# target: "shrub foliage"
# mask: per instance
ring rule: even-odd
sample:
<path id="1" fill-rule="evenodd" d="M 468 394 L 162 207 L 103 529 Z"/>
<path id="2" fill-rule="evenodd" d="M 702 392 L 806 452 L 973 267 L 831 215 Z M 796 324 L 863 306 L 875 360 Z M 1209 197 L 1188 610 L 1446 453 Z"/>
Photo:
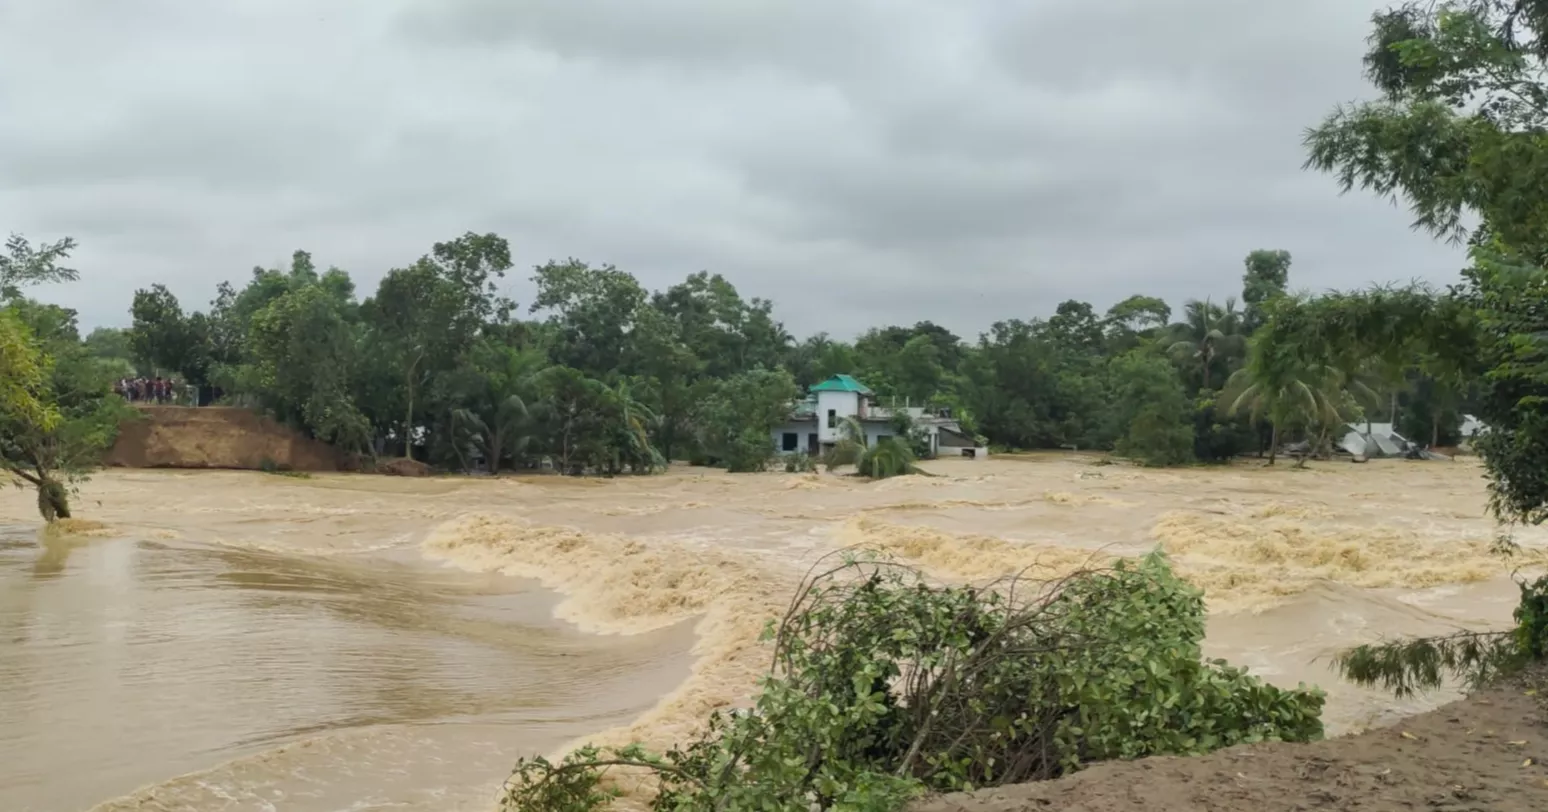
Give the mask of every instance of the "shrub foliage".
<path id="1" fill-rule="evenodd" d="M 1014 578 L 981 587 L 934 585 L 910 568 L 850 554 L 806 579 L 781 623 L 769 625 L 765 638 L 773 644 L 773 666 L 751 711 L 714 715 L 699 739 L 658 755 L 637 746 L 611 750 L 581 748 L 557 763 L 540 758 L 520 761 L 506 789 L 503 809 L 538 812 L 589 812 L 610 803 L 603 772 L 618 766 L 647 767 L 659 781 L 654 810 L 886 810 L 924 792 L 963 790 L 1057 777 L 1094 762 L 1159 754 L 1194 754 L 1249 741 L 1320 739 L 1323 694 L 1315 689 L 1280 690 L 1223 663 L 1200 657 L 1205 615 L 1201 593 L 1176 577 L 1161 552 L 1135 562 L 1121 562 L 1109 569 L 1087 569 L 1053 583 Z"/>

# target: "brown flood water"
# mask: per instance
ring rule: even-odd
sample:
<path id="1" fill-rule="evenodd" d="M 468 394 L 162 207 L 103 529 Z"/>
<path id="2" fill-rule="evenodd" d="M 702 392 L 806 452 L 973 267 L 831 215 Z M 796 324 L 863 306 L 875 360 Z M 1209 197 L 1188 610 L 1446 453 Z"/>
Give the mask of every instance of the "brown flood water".
<path id="1" fill-rule="evenodd" d="M 39 539 L 28 493 L 6 491 L 0 505 L 0 809 L 32 812 L 82 810 L 488 810 L 513 759 L 588 740 L 671 742 L 712 709 L 743 700 L 768 658 L 755 636 L 814 558 L 848 544 L 881 548 L 945 580 L 981 579 L 1030 566 L 1052 576 L 1104 553 L 1129 555 L 1162 543 L 1185 576 L 1206 589 L 1212 612 L 1207 650 L 1283 684 L 1314 680 L 1328 690 L 1330 734 L 1386 723 L 1452 698 L 1446 694 L 1404 702 L 1338 683 L 1318 659 L 1355 641 L 1507 622 L 1515 596 L 1504 567 L 1486 551 L 1493 534 L 1476 463 L 1406 462 L 1150 472 L 1067 455 L 930 463 L 939 475 L 872 483 L 825 475 L 728 475 L 696 469 L 611 481 L 544 478 L 410 480 L 340 475 L 307 479 L 224 472 L 107 471 L 84 486 L 77 512 L 103 525 L 89 533 Z M 1522 534 L 1528 565 L 1548 561 L 1543 537 Z"/>

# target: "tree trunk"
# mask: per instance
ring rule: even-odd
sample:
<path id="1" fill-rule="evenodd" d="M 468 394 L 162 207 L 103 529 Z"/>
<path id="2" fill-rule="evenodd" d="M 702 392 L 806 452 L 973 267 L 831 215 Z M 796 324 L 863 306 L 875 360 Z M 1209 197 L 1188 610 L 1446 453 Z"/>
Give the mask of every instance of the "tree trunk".
<path id="1" fill-rule="evenodd" d="M 62 483 L 44 475 L 37 484 L 38 492 L 38 506 L 41 516 L 50 524 L 58 519 L 68 519 L 72 517 L 68 501 L 68 494 Z"/>
<path id="2" fill-rule="evenodd" d="M 1270 443 L 1268 460 L 1267 464 L 1271 466 L 1275 464 L 1278 446 L 1277 439 L 1277 423 L 1271 423 Z"/>
<path id="3" fill-rule="evenodd" d="M 1432 414 L 1432 436 L 1429 448 L 1433 449 L 1438 445 L 1439 425 L 1439 413 Z"/>
<path id="4" fill-rule="evenodd" d="M 491 432 L 486 451 L 486 464 L 488 471 L 491 475 L 497 475 L 500 470 L 501 457 L 503 453 L 504 443 L 503 431 Z"/>
<path id="5" fill-rule="evenodd" d="M 415 389 L 414 382 L 418 365 L 423 358 L 422 354 L 413 359 L 407 368 L 405 378 L 407 401 L 404 426 L 403 449 L 403 458 L 412 460 L 412 444 L 414 400 Z"/>
<path id="6" fill-rule="evenodd" d="M 404 426 L 403 449 L 403 458 L 412 460 L 412 442 L 414 391 L 412 369 L 406 380 L 407 403 Z"/>

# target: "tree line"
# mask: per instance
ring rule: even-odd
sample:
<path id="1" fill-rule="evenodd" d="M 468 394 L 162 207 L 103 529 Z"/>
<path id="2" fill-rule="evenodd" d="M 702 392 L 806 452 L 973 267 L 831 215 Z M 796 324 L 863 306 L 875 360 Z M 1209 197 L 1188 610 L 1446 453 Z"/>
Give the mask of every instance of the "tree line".
<path id="1" fill-rule="evenodd" d="M 764 438 L 803 389 L 838 372 L 866 382 L 883 400 L 951 410 L 991 444 L 1016 449 L 1126 447 L 1173 464 L 1271 447 L 1247 413 L 1262 405 L 1240 374 L 1273 300 L 1287 294 L 1288 251 L 1254 251 L 1246 257 L 1241 304 L 1188 299 L 1177 317 L 1162 298 L 1136 294 L 1110 307 L 1068 300 L 1047 317 L 999 321 L 972 343 L 929 321 L 863 331 L 851 342 L 825 334 L 795 340 L 766 299 L 746 298 L 723 276 L 698 272 L 666 290 L 650 293 L 629 273 L 572 259 L 539 266 L 533 275 L 537 295 L 524 313 L 499 293 L 499 281 L 511 270 L 510 248 L 498 235 L 470 233 L 436 246 L 408 267 L 388 271 L 372 296 L 359 298 L 348 272 L 318 268 L 306 251 L 295 252 L 288 268 L 255 268 L 245 286 L 221 285 L 206 311 L 188 311 L 161 285 L 135 292 L 131 328 L 98 328 L 83 340 L 90 355 L 113 362 L 124 375 L 168 375 L 224 394 L 225 401 L 262 408 L 312 435 L 354 451 L 369 452 L 385 442 L 392 452 L 456 468 L 470 446 L 512 468 L 545 456 L 592 472 L 648 469 L 664 459 L 725 458 L 727 447 L 745 433 Z M 1413 365 L 1380 390 L 1395 396 L 1399 419 L 1421 437 L 1453 442 L 1461 398 L 1440 390 Z M 1276 422 L 1293 432 L 1301 415 L 1261 408 L 1265 433 Z M 1371 413 L 1391 417 L 1392 398 L 1373 398 Z"/>
<path id="2" fill-rule="evenodd" d="M 299 250 L 286 267 L 254 268 L 243 286 L 222 283 L 204 310 L 186 309 L 164 285 L 135 292 L 129 328 L 98 328 L 82 338 L 73 312 L 26 296 L 33 285 L 79 279 L 66 264 L 75 241 L 37 245 L 13 236 L 0 266 L 0 304 L 15 353 L 31 347 L 47 362 L 46 391 L 9 386 L 7 414 L 30 414 L 26 393 L 58 408 L 62 429 L 42 433 L 16 418 L 7 429 L 0 458 L 14 475 L 43 480 L 91 454 L 74 450 L 122 412 L 105 395 L 111 379 L 168 374 L 232 404 L 258 408 L 312 436 L 363 456 L 402 455 L 456 471 L 480 458 L 493 470 L 528 468 L 546 460 L 570 473 L 646 473 L 674 459 L 758 471 L 774 457 L 771 431 L 806 387 L 838 372 L 858 376 L 885 400 L 948 409 L 971 431 L 1001 449 L 1104 448 L 1154 466 L 1219 461 L 1247 453 L 1274 457 L 1284 442 L 1302 442 L 1305 454 L 1327 453 L 1346 422 L 1379 420 L 1431 445 L 1454 446 L 1462 412 L 1482 416 L 1501 455 L 1525 417 L 1507 403 L 1506 376 L 1527 376 L 1522 392 L 1537 386 L 1525 354 L 1533 328 L 1533 284 L 1545 258 L 1536 158 L 1542 111 L 1521 100 L 1521 50 L 1489 54 L 1500 77 L 1469 75 L 1498 102 L 1476 116 L 1451 110 L 1448 79 L 1420 51 L 1479 47 L 1457 32 L 1477 16 L 1416 10 L 1381 17 L 1369 70 L 1389 99 L 1339 111 L 1307 135 L 1312 167 L 1335 173 L 1343 183 L 1411 197 L 1421 226 L 1454 236 L 1463 211 L 1484 214 L 1463 284 L 1441 291 L 1418 285 L 1312 295 L 1292 291 L 1290 253 L 1257 249 L 1244 258 L 1239 298 L 1186 300 L 1176 313 L 1163 298 L 1137 293 L 1105 309 L 1072 299 L 1046 316 L 1000 321 L 971 341 L 929 321 L 861 330 L 850 324 L 798 340 L 778 319 L 773 301 L 743 295 L 722 275 L 699 272 L 656 292 L 622 269 L 566 258 L 533 269 L 534 299 L 520 307 L 500 291 L 513 265 L 509 243 L 498 235 L 470 233 L 433 245 L 423 257 L 386 273 L 371 294 L 362 297 L 348 271 L 321 267 Z M 1519 469 L 1499 486 L 1533 481 Z M 1413 139 L 1413 153 L 1392 146 Z"/>
<path id="3" fill-rule="evenodd" d="M 724 276 L 700 272 L 655 293 L 623 270 L 567 258 L 534 269 L 535 298 L 522 310 L 499 290 L 512 265 L 509 243 L 498 235 L 467 233 L 384 275 L 373 294 L 362 298 L 346 270 L 318 267 L 308 252 L 296 251 L 287 267 L 254 269 L 243 287 L 222 282 L 206 310 L 187 310 L 163 284 L 135 292 L 129 328 L 100 327 L 81 338 L 73 311 L 24 296 L 30 285 L 78 280 L 78 271 L 65 268 L 74 240 L 36 246 L 13 237 L 2 276 L 9 335 L 51 360 L 52 400 L 73 403 L 64 426 L 93 425 L 74 445 L 111 439 L 105 425 L 125 416 L 105 395 L 116 379 L 167 375 L 225 403 L 260 409 L 312 436 L 366 457 L 397 454 L 453 470 L 468 469 L 478 457 L 492 470 L 531 468 L 546 460 L 569 473 L 649 473 L 676 459 L 744 471 L 761 470 L 775 457 L 771 434 L 806 387 L 837 373 L 854 374 L 889 402 L 949 410 L 970 430 L 998 447 L 1107 449 L 1155 466 L 1222 460 L 1253 451 L 1273 458 L 1281 439 L 1315 438 L 1324 446 L 1342 421 L 1376 416 L 1442 443 L 1451 443 L 1473 381 L 1438 375 L 1417 356 L 1343 373 L 1307 364 L 1289 390 L 1260 376 L 1249 348 L 1289 293 L 1289 252 L 1255 250 L 1245 257 L 1240 301 L 1186 300 L 1178 314 L 1159 296 L 1133 295 L 1100 312 L 1090 302 L 1064 301 L 1050 317 L 998 321 L 972 343 L 931 322 L 870 328 L 851 341 L 821 333 L 798 341 L 780 322 L 770 300 L 744 297 Z M 78 471 L 92 449 L 78 448 L 79 466 L 10 444 L 8 469 L 30 480 Z M 908 458 L 886 470 L 912 470 Z"/>

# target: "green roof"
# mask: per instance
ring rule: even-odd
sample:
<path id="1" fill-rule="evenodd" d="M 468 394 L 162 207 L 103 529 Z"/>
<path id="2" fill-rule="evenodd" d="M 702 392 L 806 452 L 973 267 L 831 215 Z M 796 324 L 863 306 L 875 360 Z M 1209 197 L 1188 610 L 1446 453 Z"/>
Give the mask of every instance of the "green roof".
<path id="1" fill-rule="evenodd" d="M 839 374 L 810 388 L 810 392 L 830 391 L 853 392 L 865 395 L 873 394 L 873 391 L 857 380 L 849 375 Z"/>

